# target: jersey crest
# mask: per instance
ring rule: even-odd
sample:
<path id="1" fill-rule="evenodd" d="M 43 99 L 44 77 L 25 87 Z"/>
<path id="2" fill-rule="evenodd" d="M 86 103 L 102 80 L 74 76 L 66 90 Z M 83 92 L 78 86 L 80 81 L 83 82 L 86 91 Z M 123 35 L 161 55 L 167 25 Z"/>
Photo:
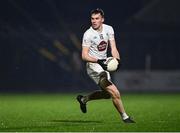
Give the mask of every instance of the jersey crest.
<path id="1" fill-rule="evenodd" d="M 101 34 L 99 35 L 101 40 L 104 39 L 103 36 L 103 34 Z"/>

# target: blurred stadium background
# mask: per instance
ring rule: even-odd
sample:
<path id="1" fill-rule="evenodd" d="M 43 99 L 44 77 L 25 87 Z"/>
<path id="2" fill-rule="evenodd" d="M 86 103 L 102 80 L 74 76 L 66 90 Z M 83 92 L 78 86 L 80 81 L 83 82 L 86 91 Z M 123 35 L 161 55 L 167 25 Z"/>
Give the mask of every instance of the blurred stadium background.
<path id="1" fill-rule="evenodd" d="M 64 1 L 58 0 L 1 0 L 0 3 L 0 92 L 83 92 L 92 90 L 96 87 L 86 74 L 84 62 L 81 61 L 81 41 L 83 33 L 90 25 L 89 12 L 93 9 L 98 7 L 103 9 L 105 13 L 105 23 L 112 25 L 114 27 L 117 45 L 122 57 L 122 65 L 121 70 L 113 74 L 113 78 L 122 91 L 127 92 L 180 92 L 180 17 L 179 0 L 131 0 L 121 1 L 111 0 L 106 1 L 98 0 L 78 0 L 74 1 L 68 0 Z"/>

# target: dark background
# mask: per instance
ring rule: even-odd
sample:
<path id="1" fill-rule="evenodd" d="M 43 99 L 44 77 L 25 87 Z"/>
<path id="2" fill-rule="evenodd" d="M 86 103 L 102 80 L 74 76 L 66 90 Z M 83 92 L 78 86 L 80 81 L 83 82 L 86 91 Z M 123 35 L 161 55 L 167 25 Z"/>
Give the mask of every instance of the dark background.
<path id="1" fill-rule="evenodd" d="M 90 10 L 97 8 L 102 8 L 105 13 L 105 23 L 113 26 L 115 33 L 118 48 L 122 58 L 122 65 L 121 70 L 143 70 L 147 69 L 155 70 L 172 71 L 180 69 L 180 40 L 179 36 L 180 32 L 180 14 L 179 10 L 180 0 L 107 0 L 68 0 L 64 1 L 58 0 L 1 0 L 0 3 L 0 92 L 63 92 L 67 91 L 76 92 L 83 90 L 90 90 L 94 87 L 94 83 L 88 77 L 85 70 L 85 64 L 81 60 L 81 40 L 84 32 L 90 25 Z"/>

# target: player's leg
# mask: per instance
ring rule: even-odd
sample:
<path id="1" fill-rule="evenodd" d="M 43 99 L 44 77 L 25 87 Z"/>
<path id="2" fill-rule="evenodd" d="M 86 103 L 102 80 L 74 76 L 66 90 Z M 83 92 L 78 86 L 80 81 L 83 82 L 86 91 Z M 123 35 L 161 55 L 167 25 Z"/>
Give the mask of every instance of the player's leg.
<path id="1" fill-rule="evenodd" d="M 82 99 L 84 103 L 87 103 L 88 101 L 102 99 L 110 99 L 111 98 L 110 94 L 106 91 L 102 90 L 99 90 L 95 91 L 85 96 L 84 95 Z"/>
<path id="2" fill-rule="evenodd" d="M 106 99 L 110 99 L 111 98 L 110 94 L 106 91 L 102 90 L 98 90 L 92 93 L 87 96 L 90 102 L 90 100 Z"/>
<path id="3" fill-rule="evenodd" d="M 114 106 L 115 106 L 119 113 L 124 113 L 125 111 L 121 100 L 119 91 L 118 90 L 114 84 L 110 81 L 109 82 L 108 76 L 106 72 L 103 72 L 101 75 L 99 83 L 99 85 L 111 95 Z"/>
<path id="4" fill-rule="evenodd" d="M 114 106 L 115 106 L 119 113 L 125 113 L 125 110 L 121 99 L 120 94 L 115 85 L 113 84 L 107 87 L 106 88 L 106 89 L 109 93 L 111 95 Z"/>
<path id="5" fill-rule="evenodd" d="M 86 103 L 91 100 L 93 100 L 105 98 L 110 98 L 110 96 L 106 91 L 106 94 L 103 90 L 103 93 L 100 89 L 100 91 L 95 91 L 91 93 L 90 94 L 85 96 L 79 95 L 78 94 L 77 99 L 80 104 L 80 108 L 83 113 L 86 113 L 87 111 L 86 107 Z M 87 66 L 87 72 L 90 78 L 97 84 L 98 84 L 99 80 L 99 74 L 104 71 L 100 65 L 96 63 L 87 63 L 86 68 Z"/>
<path id="6" fill-rule="evenodd" d="M 78 102 L 80 103 L 80 107 L 82 112 L 85 113 L 87 112 L 86 105 L 87 102 L 93 100 L 103 99 L 107 99 L 111 98 L 110 94 L 106 91 L 102 90 L 99 90 L 95 91 L 85 96 L 79 95 L 77 97 Z"/>
<path id="7" fill-rule="evenodd" d="M 129 123 L 134 123 L 133 119 L 132 121 L 131 118 L 126 114 L 121 98 L 120 93 L 115 85 L 110 81 L 109 81 L 108 77 L 108 73 L 102 73 L 102 74 L 100 78 L 99 85 L 111 95 L 113 103 L 115 107 L 121 116 L 124 122 Z"/>

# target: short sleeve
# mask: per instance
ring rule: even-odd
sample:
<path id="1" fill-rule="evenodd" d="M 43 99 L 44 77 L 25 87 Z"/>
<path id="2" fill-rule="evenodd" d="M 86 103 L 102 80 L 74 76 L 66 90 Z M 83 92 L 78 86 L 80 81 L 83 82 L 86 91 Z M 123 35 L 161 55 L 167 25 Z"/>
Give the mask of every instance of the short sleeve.
<path id="1" fill-rule="evenodd" d="M 91 41 L 89 36 L 86 31 L 83 36 L 82 42 L 82 46 L 90 47 L 91 45 Z"/>
<path id="2" fill-rule="evenodd" d="M 108 33 L 109 39 L 110 40 L 114 40 L 114 31 L 112 27 L 110 25 Z"/>

